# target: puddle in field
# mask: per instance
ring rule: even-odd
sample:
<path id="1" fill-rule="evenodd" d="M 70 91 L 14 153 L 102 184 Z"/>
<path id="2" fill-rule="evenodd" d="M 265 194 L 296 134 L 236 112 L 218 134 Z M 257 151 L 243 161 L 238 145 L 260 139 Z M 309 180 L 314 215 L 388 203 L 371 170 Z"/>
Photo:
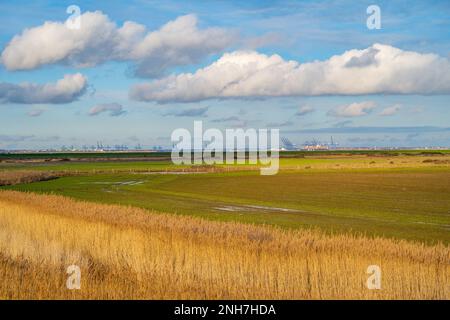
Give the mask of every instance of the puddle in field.
<path id="1" fill-rule="evenodd" d="M 135 172 L 132 174 L 145 175 L 178 175 L 197 174 L 203 174 L 210 173 L 212 172 L 204 171 L 153 171 L 149 172 Z"/>
<path id="2" fill-rule="evenodd" d="M 226 206 L 214 207 L 215 210 L 232 212 L 243 211 L 268 211 L 272 212 L 276 211 L 281 212 L 303 212 L 295 209 L 291 209 L 276 207 L 261 206 L 255 205 L 244 205 L 240 206 L 228 205 Z"/>
<path id="3" fill-rule="evenodd" d="M 120 185 L 137 185 L 145 183 L 142 181 L 127 181 L 118 183 Z"/>
<path id="4" fill-rule="evenodd" d="M 257 206 L 258 205 L 248 205 L 244 207 L 252 208 L 260 210 L 280 211 L 287 212 L 301 212 L 300 210 L 292 209 L 283 208 L 277 207 Z"/>
<path id="5" fill-rule="evenodd" d="M 444 229 L 449 229 L 450 231 L 450 225 L 446 224 L 433 223 L 429 222 L 428 222 L 417 221 L 413 223 L 420 224 L 431 225 L 438 226 Z"/>
<path id="6" fill-rule="evenodd" d="M 78 184 L 91 184 L 108 185 L 127 185 L 129 186 L 142 184 L 145 182 L 143 181 L 121 181 L 117 182 L 81 182 Z"/>

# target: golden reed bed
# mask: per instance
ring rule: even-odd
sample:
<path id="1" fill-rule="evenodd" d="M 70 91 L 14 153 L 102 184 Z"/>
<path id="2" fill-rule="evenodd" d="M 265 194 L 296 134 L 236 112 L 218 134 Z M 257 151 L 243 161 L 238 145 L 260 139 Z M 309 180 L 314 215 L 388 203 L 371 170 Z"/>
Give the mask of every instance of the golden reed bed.
<path id="1" fill-rule="evenodd" d="M 105 299 L 349 299 L 450 299 L 450 248 L 443 245 L 432 246 L 384 239 L 371 239 L 349 235 L 327 236 L 315 231 L 284 231 L 272 228 L 233 223 L 221 223 L 180 216 L 160 214 L 136 208 L 96 204 L 71 200 L 62 196 L 28 194 L 15 192 L 0 192 L 0 299 Z M 74 264 L 81 268 L 81 290 L 66 289 L 67 267 Z M 368 275 L 366 271 L 369 265 L 381 266 L 381 290 L 369 290 L 366 286 Z"/>

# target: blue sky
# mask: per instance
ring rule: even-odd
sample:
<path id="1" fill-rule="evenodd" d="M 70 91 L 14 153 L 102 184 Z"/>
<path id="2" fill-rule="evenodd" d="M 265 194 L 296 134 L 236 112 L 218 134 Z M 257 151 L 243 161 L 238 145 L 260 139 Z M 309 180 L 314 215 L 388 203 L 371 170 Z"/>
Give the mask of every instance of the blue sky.
<path id="1" fill-rule="evenodd" d="M 194 120 L 204 120 L 205 126 L 223 129 L 230 127 L 280 128 L 282 135 L 299 144 L 312 139 L 328 141 L 331 136 L 343 146 L 450 146 L 450 98 L 447 83 L 434 86 L 413 84 L 406 92 L 392 90 L 381 81 L 361 94 L 356 94 L 347 86 L 335 91 L 325 88 L 322 94 L 310 94 L 304 87 L 285 95 L 281 93 L 289 83 L 266 95 L 255 94 L 242 87 L 228 94 L 213 92 L 207 96 L 186 101 L 184 91 L 163 101 L 157 99 L 150 86 L 150 98 L 137 98 L 129 93 L 135 85 L 168 81 L 172 85 L 178 85 L 169 76 L 193 73 L 214 64 L 225 54 L 240 51 L 251 51 L 262 55 L 260 60 L 278 54 L 285 62 L 292 60 L 299 64 L 326 61 L 335 55 L 339 56 L 350 50 L 364 50 L 376 44 L 388 45 L 378 53 L 393 47 L 404 52 L 412 51 L 421 59 L 431 53 L 445 68 L 450 58 L 450 1 L 185 1 L 37 1 L 29 1 L 0 2 L 0 47 L 3 53 L 9 47 L 12 53 L 0 66 L 0 149 L 47 148 L 69 145 L 79 146 L 95 144 L 98 140 L 111 145 L 119 144 L 151 146 L 156 145 L 170 146 L 170 133 L 178 127 L 192 128 Z M 146 32 L 152 32 L 184 15 L 195 15 L 198 31 L 206 33 L 200 42 L 174 49 L 169 58 L 159 58 L 173 49 L 169 45 L 159 48 L 156 55 L 147 53 L 144 58 L 102 58 L 87 67 L 78 63 L 95 49 L 100 56 L 95 37 L 88 42 L 81 57 L 75 52 L 66 52 L 67 56 L 58 60 L 53 55 L 63 44 L 57 41 L 45 47 L 34 46 L 32 51 L 41 50 L 40 57 L 53 56 L 52 61 L 23 68 L 10 67 L 20 65 L 34 53 L 20 51 L 34 39 L 24 39 L 20 47 L 12 48 L 10 41 L 26 29 L 40 27 L 47 21 L 64 22 L 68 16 L 66 9 L 70 4 L 79 6 L 82 14 L 98 10 L 119 28 L 127 20 L 145 26 Z M 11 91 L 17 92 L 18 85 L 25 82 L 44 85 L 77 73 L 88 79 L 82 91 L 74 93 L 64 101 L 56 97 L 10 99 Z M 381 30 L 368 30 L 366 9 L 373 3 L 381 8 Z M 426 70 L 428 79 L 440 83 L 449 78 L 435 76 L 434 62 Z M 136 71 L 143 61 L 151 66 L 152 75 L 143 75 Z M 211 27 L 221 30 L 215 37 L 231 37 L 223 43 L 216 39 L 208 39 Z M 157 63 L 166 66 L 157 74 L 152 73 Z M 220 68 L 212 81 L 219 81 L 222 73 Z M 201 51 L 209 45 L 215 47 L 207 52 Z M 6 88 L 2 98 L 1 84 Z M 274 73 L 275 80 L 283 74 Z M 111 108 L 119 104 L 120 110 Z"/>

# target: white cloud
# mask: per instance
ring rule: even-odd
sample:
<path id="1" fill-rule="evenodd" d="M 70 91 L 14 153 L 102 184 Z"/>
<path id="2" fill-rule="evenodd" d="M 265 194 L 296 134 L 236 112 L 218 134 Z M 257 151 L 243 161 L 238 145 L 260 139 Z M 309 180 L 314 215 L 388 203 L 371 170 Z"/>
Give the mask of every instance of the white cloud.
<path id="1" fill-rule="evenodd" d="M 222 29 L 217 28 L 197 29 L 197 18 L 193 15 L 182 16 L 164 25 L 158 30 L 151 32 L 147 31 L 145 26 L 131 21 L 126 21 L 120 28 L 104 14 L 98 11 L 81 14 L 81 29 L 70 29 L 62 22 L 46 22 L 40 26 L 24 30 L 21 35 L 16 35 L 8 44 L 1 54 L 1 61 L 8 70 L 21 70 L 34 69 L 44 65 L 57 63 L 83 67 L 94 66 L 110 60 L 125 61 L 131 60 L 136 62 L 135 71 L 139 76 L 151 76 L 160 75 L 168 68 L 179 65 L 185 65 L 198 62 L 207 55 L 221 51 L 233 41 L 233 35 Z"/>
<path id="2" fill-rule="evenodd" d="M 401 105 L 397 104 L 394 105 L 386 108 L 381 111 L 380 116 L 390 116 L 395 114 L 401 109 Z"/>
<path id="3" fill-rule="evenodd" d="M 187 117 L 203 117 L 207 116 L 207 112 L 209 109 L 209 107 L 201 107 L 199 108 L 193 108 L 185 110 L 178 111 L 174 112 L 174 111 L 164 114 L 164 116 L 168 116 Z"/>
<path id="4" fill-rule="evenodd" d="M 87 87 L 87 78 L 81 74 L 79 73 L 65 75 L 63 79 L 58 80 L 56 83 L 38 84 L 25 82 L 20 84 L 0 83 L 0 103 L 36 104 L 46 103 L 55 104 L 69 103 L 75 100 L 85 92 Z"/>
<path id="5" fill-rule="evenodd" d="M 125 114 L 126 112 L 127 111 L 123 110 L 123 106 L 117 103 L 108 103 L 106 104 L 99 104 L 92 107 L 89 112 L 89 115 L 92 116 L 98 115 L 105 112 L 108 112 L 110 116 L 119 116 Z"/>
<path id="6" fill-rule="evenodd" d="M 369 113 L 376 107 L 374 102 L 370 101 L 363 101 L 365 102 L 354 103 L 337 107 L 329 111 L 328 114 L 329 115 L 337 117 L 355 117 L 367 115 Z"/>
<path id="7" fill-rule="evenodd" d="M 236 122 L 242 120 L 239 117 L 235 116 L 228 116 L 230 117 L 225 117 L 217 118 L 210 121 L 214 123 L 231 122 Z"/>
<path id="8" fill-rule="evenodd" d="M 135 100 L 166 102 L 176 101 L 181 102 L 189 102 L 215 98 L 234 98 L 257 97 L 292 96 L 347 95 L 390 94 L 450 94 L 450 61 L 434 54 L 424 54 L 403 50 L 387 45 L 375 44 L 365 50 L 350 50 L 324 61 L 317 61 L 301 64 L 296 61 L 285 61 L 278 55 L 269 56 L 252 51 L 238 51 L 224 54 L 220 59 L 210 65 L 195 72 L 172 75 L 149 83 L 139 84 L 131 88 L 130 95 Z"/>
<path id="9" fill-rule="evenodd" d="M 377 64 L 376 56 L 379 52 L 380 50 L 374 47 L 371 47 L 366 50 L 362 54 L 351 57 L 351 58 L 345 65 L 345 67 L 349 67 L 350 68 L 355 67 L 359 68 L 360 67 L 364 67 Z"/>
<path id="10" fill-rule="evenodd" d="M 301 106 L 297 112 L 296 111 L 296 115 L 301 116 L 314 112 L 314 110 L 311 106 L 305 105 L 306 106 Z"/>
<path id="11" fill-rule="evenodd" d="M 286 127 L 292 126 L 295 124 L 291 121 L 284 121 L 282 122 L 271 122 L 266 124 L 267 127 L 275 128 Z"/>
<path id="12" fill-rule="evenodd" d="M 38 117 L 44 113 L 45 111 L 45 109 L 39 108 L 34 108 L 30 109 L 27 113 L 28 116 L 33 117 Z"/>
<path id="13" fill-rule="evenodd" d="M 197 18 L 193 15 L 187 15 L 170 22 L 163 26 L 160 30 L 149 33 L 139 42 L 132 48 L 129 58 L 140 62 L 136 66 L 136 74 L 140 76 L 149 76 L 149 77 L 161 75 L 165 70 L 173 66 L 180 65 L 187 65 L 197 63 L 203 58 L 211 54 L 221 52 L 232 43 L 235 36 L 224 30 L 217 28 L 211 28 L 200 30 L 197 27 Z"/>

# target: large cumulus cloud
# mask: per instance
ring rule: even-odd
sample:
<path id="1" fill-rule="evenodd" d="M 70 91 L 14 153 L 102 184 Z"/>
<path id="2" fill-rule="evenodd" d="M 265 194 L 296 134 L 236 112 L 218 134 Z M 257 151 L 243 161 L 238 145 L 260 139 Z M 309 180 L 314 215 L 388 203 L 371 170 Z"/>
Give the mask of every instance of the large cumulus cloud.
<path id="1" fill-rule="evenodd" d="M 198 62 L 210 54 L 220 52 L 233 42 L 234 35 L 222 29 L 216 28 L 198 29 L 197 24 L 197 18 L 193 15 L 182 16 L 164 25 L 158 30 L 151 32 L 147 30 L 145 26 L 131 21 L 125 22 L 120 28 L 104 14 L 98 11 L 81 14 L 81 29 L 70 29 L 62 22 L 45 22 L 43 25 L 25 30 L 10 41 L 1 54 L 1 61 L 8 70 L 25 70 L 34 69 L 45 65 L 58 63 L 81 67 L 94 66 L 111 60 L 120 61 L 135 61 L 134 71 L 137 75 L 151 77 L 161 75 L 165 70 L 174 66 L 185 65 Z"/>
<path id="2" fill-rule="evenodd" d="M 448 59 L 432 54 L 423 54 L 399 49 L 388 45 L 376 44 L 364 50 L 350 50 L 324 61 L 316 61 L 305 63 L 284 60 L 278 55 L 267 55 L 252 51 L 238 51 L 225 54 L 214 63 L 193 73 L 173 75 L 147 83 L 135 85 L 130 91 L 131 98 L 142 101 L 173 102 L 189 102 L 215 98 L 235 98 L 258 97 L 291 96 L 346 95 L 387 94 L 450 94 L 450 63 Z"/>
<path id="3" fill-rule="evenodd" d="M 36 104 L 48 103 L 51 104 L 58 104 L 69 103 L 75 100 L 85 92 L 87 87 L 87 81 L 86 77 L 79 73 L 65 75 L 63 79 L 61 79 L 54 83 L 43 84 L 29 83 L 28 82 L 19 84 L 4 83 L 0 83 L 0 103 Z"/>

